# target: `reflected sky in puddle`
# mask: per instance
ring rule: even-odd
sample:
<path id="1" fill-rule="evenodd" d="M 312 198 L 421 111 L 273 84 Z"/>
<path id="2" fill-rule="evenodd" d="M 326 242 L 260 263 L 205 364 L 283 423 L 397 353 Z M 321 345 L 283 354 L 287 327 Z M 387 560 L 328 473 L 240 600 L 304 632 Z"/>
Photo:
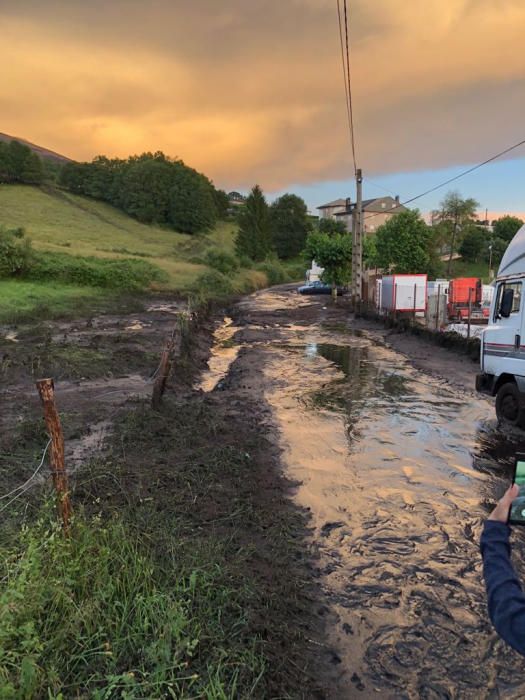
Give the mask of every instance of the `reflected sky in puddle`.
<path id="1" fill-rule="evenodd" d="M 525 669 L 523 660 L 496 643 L 487 618 L 477 542 L 487 500 L 494 499 L 496 485 L 486 474 L 502 472 L 498 464 L 502 451 L 489 403 L 473 400 L 446 384 L 415 371 L 403 357 L 364 338 L 344 334 L 333 343 L 310 332 L 301 345 L 296 336 L 271 352 L 265 369 L 269 387 L 267 397 L 279 425 L 284 462 L 291 478 L 300 482 L 295 499 L 311 511 L 321 579 L 337 621 L 330 634 L 341 658 L 347 685 L 353 672 L 365 680 L 365 691 L 352 687 L 352 697 L 365 697 L 375 687 L 373 697 L 406 698 L 487 698 L 505 690 L 507 698 L 525 698 Z M 509 654 L 515 669 L 514 690 L 501 675 L 502 664 L 509 665 Z"/>

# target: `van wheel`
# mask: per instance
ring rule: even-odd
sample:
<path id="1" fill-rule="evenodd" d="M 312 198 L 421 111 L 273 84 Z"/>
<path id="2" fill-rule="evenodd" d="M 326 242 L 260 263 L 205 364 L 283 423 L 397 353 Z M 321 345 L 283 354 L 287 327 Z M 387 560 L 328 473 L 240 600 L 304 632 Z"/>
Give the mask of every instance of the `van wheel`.
<path id="1" fill-rule="evenodd" d="M 501 422 L 525 429 L 525 412 L 522 407 L 520 391 L 514 382 L 507 382 L 500 387 L 497 393 L 496 400 L 496 415 Z"/>

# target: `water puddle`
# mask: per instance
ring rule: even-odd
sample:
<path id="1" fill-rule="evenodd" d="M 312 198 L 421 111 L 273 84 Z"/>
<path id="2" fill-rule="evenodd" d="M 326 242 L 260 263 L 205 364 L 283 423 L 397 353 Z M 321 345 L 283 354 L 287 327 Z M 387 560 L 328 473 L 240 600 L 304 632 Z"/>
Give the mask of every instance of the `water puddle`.
<path id="1" fill-rule="evenodd" d="M 254 327 L 265 327 L 269 309 L 274 311 L 273 340 L 256 359 L 264 376 L 264 394 L 278 426 L 285 468 L 290 478 L 299 483 L 294 496 L 299 504 L 308 508 L 319 554 L 319 576 L 335 623 L 330 629 L 330 644 L 337 652 L 341 674 L 341 697 L 413 699 L 463 698 L 476 700 L 525 698 L 525 661 L 498 640 L 488 621 L 478 545 L 480 529 L 490 503 L 500 496 L 509 478 L 513 455 L 522 436 L 503 435 L 497 429 L 492 406 L 414 369 L 405 357 L 373 341 L 366 333 L 350 333 L 343 325 L 312 323 L 307 327 L 280 319 L 280 310 L 302 307 L 302 301 L 267 293 L 252 297 L 244 306 Z M 206 377 L 210 388 L 236 356 L 235 351 Z M 525 560 L 524 539 L 518 533 L 515 549 L 518 560 Z M 243 338 L 245 353 L 258 352 L 257 344 Z M 250 336 L 260 342 L 260 330 Z"/>
<path id="2" fill-rule="evenodd" d="M 490 698 L 493 692 L 506 692 L 509 698 L 525 697 L 525 662 L 496 642 L 488 623 L 477 542 L 485 501 L 494 499 L 498 485 L 486 473 L 502 470 L 493 458 L 502 459 L 491 407 L 482 402 L 465 403 L 464 397 L 439 381 L 422 377 L 395 353 L 354 337 L 346 346 L 319 340 L 287 352 L 275 351 L 265 369 L 271 390 L 266 394 L 278 421 L 289 475 L 301 483 L 295 498 L 310 510 L 320 552 L 320 576 L 337 623 L 330 636 L 345 669 L 343 684 L 353 682 L 352 697 L 389 690 L 394 698 Z M 500 669 L 513 667 L 512 689 Z"/>
<path id="3" fill-rule="evenodd" d="M 214 331 L 214 341 L 208 362 L 208 369 L 204 372 L 200 381 L 197 387 L 205 392 L 209 392 L 218 387 L 220 383 L 226 376 L 232 364 L 237 357 L 241 346 L 233 341 L 233 337 L 239 329 L 233 324 L 233 320 L 229 317 L 225 317 L 222 324 Z"/>

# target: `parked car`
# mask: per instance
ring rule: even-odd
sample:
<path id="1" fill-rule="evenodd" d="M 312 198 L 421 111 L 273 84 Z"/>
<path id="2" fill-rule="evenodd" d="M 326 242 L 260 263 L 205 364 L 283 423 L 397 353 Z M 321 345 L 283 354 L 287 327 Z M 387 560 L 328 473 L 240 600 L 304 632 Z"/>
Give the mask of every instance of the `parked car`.
<path id="1" fill-rule="evenodd" d="M 321 281 L 314 281 L 307 284 L 300 286 L 297 291 L 301 294 L 307 294 L 311 295 L 316 294 L 331 294 L 332 290 L 331 285 L 325 283 Z M 337 293 L 340 297 L 346 290 L 345 288 L 339 287 L 337 289 Z"/>

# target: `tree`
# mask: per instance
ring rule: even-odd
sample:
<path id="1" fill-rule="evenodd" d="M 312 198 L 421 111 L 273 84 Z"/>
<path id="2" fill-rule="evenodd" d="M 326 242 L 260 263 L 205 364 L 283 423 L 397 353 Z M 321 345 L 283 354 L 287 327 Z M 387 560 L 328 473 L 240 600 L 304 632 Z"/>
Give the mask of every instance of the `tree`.
<path id="1" fill-rule="evenodd" d="M 504 216 L 494 222 L 493 227 L 493 238 L 499 238 L 509 243 L 515 235 L 519 229 L 523 226 L 524 222 L 517 217 L 511 216 Z"/>
<path id="2" fill-rule="evenodd" d="M 106 201 L 145 223 L 164 223 L 179 231 L 191 234 L 207 230 L 215 224 L 218 212 L 218 201 L 224 203 L 224 198 L 205 175 L 187 166 L 181 160 L 171 159 L 159 151 L 154 153 L 146 153 L 123 160 L 98 156 L 90 163 L 68 163 L 62 170 L 60 181 L 63 186 L 74 192 Z"/>
<path id="3" fill-rule="evenodd" d="M 120 199 L 122 206 L 127 213 L 144 223 L 166 223 L 170 221 L 170 193 L 173 186 L 173 175 L 172 168 L 169 163 L 152 159 L 140 161 L 131 165 L 124 174 L 122 180 L 122 189 Z M 98 175 L 96 165 L 93 172 Z"/>
<path id="4" fill-rule="evenodd" d="M 295 257 L 303 250 L 308 232 L 311 230 L 306 203 L 299 197 L 292 194 L 285 194 L 276 200 L 270 207 L 270 224 L 273 245 L 279 257 L 283 259 L 287 259 Z"/>
<path id="5" fill-rule="evenodd" d="M 451 270 L 452 259 L 458 245 L 461 241 L 463 233 L 468 225 L 473 224 L 479 203 L 475 199 L 471 198 L 463 199 L 457 191 L 450 191 L 445 197 L 440 204 L 440 208 L 432 213 L 432 219 L 440 226 L 442 239 L 443 238 L 449 248 L 449 258 L 447 268 L 447 275 L 450 276 Z"/>
<path id="6" fill-rule="evenodd" d="M 463 239 L 459 247 L 459 252 L 463 259 L 469 262 L 477 262 L 482 258 L 483 253 L 488 249 L 485 231 L 480 226 L 470 225 L 463 232 Z"/>
<path id="7" fill-rule="evenodd" d="M 170 193 L 170 213 L 169 220 L 175 230 L 192 234 L 208 230 L 213 227 L 217 219 L 217 213 L 213 193 L 213 185 L 205 176 L 186 166 L 182 162 L 174 163 L 172 175 L 172 187 Z"/>
<path id="8" fill-rule="evenodd" d="M 318 223 L 318 229 L 321 233 L 334 234 L 343 234 L 347 233 L 346 227 L 344 222 L 331 218 L 321 218 Z"/>
<path id="9" fill-rule="evenodd" d="M 271 234 L 269 208 L 261 188 L 255 184 L 246 200 L 243 211 L 239 215 L 239 230 L 236 240 L 236 249 L 238 254 L 246 256 L 255 261 L 263 261 L 271 251 Z"/>
<path id="10" fill-rule="evenodd" d="M 322 274 L 322 279 L 333 287 L 347 284 L 351 280 L 352 260 L 352 244 L 351 237 L 347 234 L 331 234 L 317 232 L 313 232 L 308 235 L 306 242 L 305 253 L 311 261 L 313 259 L 325 270 Z"/>
<path id="11" fill-rule="evenodd" d="M 38 184 L 42 182 L 44 175 L 44 170 L 42 161 L 39 156 L 35 153 L 27 146 L 15 140 L 13 140 L 8 143 L 0 143 L 0 182 L 9 183 Z"/>
<path id="12" fill-rule="evenodd" d="M 409 210 L 402 212 L 391 218 L 377 229 L 376 236 L 376 265 L 381 268 L 388 269 L 395 273 L 428 273 L 432 262 L 431 248 L 432 244 L 432 232 L 420 215 L 419 210 Z"/>
<path id="13" fill-rule="evenodd" d="M 224 219 L 227 217 L 230 206 L 228 194 L 223 190 L 214 188 L 214 200 L 218 218 L 220 219 Z"/>
<path id="14" fill-rule="evenodd" d="M 377 238 L 376 234 L 366 234 L 363 239 L 363 265 L 365 269 L 376 268 L 378 267 L 377 260 Z"/>

